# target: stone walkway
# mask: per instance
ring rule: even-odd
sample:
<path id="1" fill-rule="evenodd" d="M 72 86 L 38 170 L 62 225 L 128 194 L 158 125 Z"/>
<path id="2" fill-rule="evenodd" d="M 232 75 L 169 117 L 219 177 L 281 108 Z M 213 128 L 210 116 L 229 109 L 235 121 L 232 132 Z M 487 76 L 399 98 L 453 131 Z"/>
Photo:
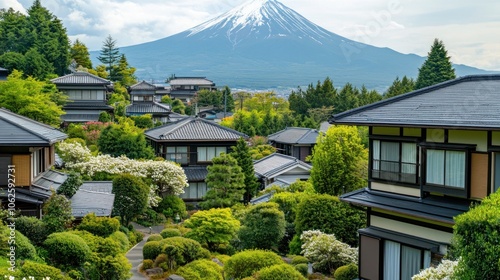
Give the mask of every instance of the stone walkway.
<path id="1" fill-rule="evenodd" d="M 133 223 L 134 228 L 139 231 L 144 233 L 145 235 L 143 240 L 137 244 L 127 252 L 126 256 L 129 261 L 132 265 L 131 273 L 132 271 L 133 276 L 129 279 L 134 280 L 142 280 L 149 279 L 139 272 L 139 266 L 143 260 L 143 256 L 142 251 L 145 243 L 150 234 L 160 233 L 164 229 L 163 225 L 151 227 L 151 231 L 149 227 L 144 227 L 135 223 Z"/>

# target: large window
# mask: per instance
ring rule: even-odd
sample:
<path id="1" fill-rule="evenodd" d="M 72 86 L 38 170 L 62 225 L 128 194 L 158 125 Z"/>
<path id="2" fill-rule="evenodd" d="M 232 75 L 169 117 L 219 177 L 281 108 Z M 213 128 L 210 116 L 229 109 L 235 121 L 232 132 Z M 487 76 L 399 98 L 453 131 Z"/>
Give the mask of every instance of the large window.
<path id="1" fill-rule="evenodd" d="M 384 141 L 385 140 L 372 140 L 372 163 L 371 178 L 380 179 L 397 182 L 416 184 L 418 176 L 417 173 L 418 170 L 417 165 L 417 147 L 416 143 L 410 142 Z"/>
<path id="2" fill-rule="evenodd" d="M 175 146 L 173 147 L 167 147 L 166 150 L 166 159 L 172 161 L 182 164 L 188 164 L 189 162 L 188 146 Z"/>
<path id="3" fill-rule="evenodd" d="M 383 275 L 383 280 L 411 280 L 412 275 L 418 274 L 421 269 L 429 267 L 431 262 L 431 252 L 428 250 L 424 250 L 412 247 L 396 242 L 388 240 L 384 240 L 384 252 Z"/>
<path id="4" fill-rule="evenodd" d="M 197 148 L 198 156 L 198 162 L 208 162 L 212 160 L 213 158 L 219 156 L 222 152 L 226 153 L 227 151 L 226 147 L 199 147 Z"/>
<path id="5" fill-rule="evenodd" d="M 429 184 L 445 187 L 449 187 L 463 189 L 466 187 L 466 151 L 437 150 L 433 149 L 427 149 L 426 179 L 426 183 Z"/>
<path id="6" fill-rule="evenodd" d="M 200 199 L 204 197 L 206 195 L 207 189 L 206 183 L 202 182 L 191 182 L 188 187 L 185 188 L 183 194 L 180 194 L 180 198 L 187 199 Z"/>

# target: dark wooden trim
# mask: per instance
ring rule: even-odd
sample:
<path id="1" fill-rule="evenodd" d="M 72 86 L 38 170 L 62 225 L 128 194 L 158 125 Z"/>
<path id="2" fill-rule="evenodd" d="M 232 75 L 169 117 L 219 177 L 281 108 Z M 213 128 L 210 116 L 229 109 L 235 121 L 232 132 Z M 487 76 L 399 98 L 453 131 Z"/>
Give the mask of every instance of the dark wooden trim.
<path id="1" fill-rule="evenodd" d="M 369 140 L 380 140 L 384 141 L 403 142 L 414 142 L 418 144 L 421 140 L 420 137 L 400 136 L 379 135 L 370 135 L 369 138 Z"/>
<path id="2" fill-rule="evenodd" d="M 477 145 L 473 144 L 454 144 L 446 143 L 426 142 L 420 142 L 418 145 L 422 147 L 427 149 L 448 150 L 474 150 L 476 149 Z"/>
<path id="3" fill-rule="evenodd" d="M 446 145 L 448 143 L 449 137 L 449 129 L 444 129 L 444 132 L 443 137 L 444 137 L 443 141 Z"/>
<path id="4" fill-rule="evenodd" d="M 387 184 L 404 187 L 413 188 L 418 189 L 420 186 L 420 182 L 421 180 L 414 184 L 408 183 L 391 181 L 375 178 L 369 178 L 369 182 L 374 182 Z"/>
<path id="5" fill-rule="evenodd" d="M 376 216 L 378 217 L 385 218 L 414 225 L 424 227 L 441 231 L 449 233 L 453 233 L 453 228 L 451 228 L 434 224 L 402 217 L 374 211 L 371 211 L 370 215 Z"/>
<path id="6" fill-rule="evenodd" d="M 492 179 L 493 167 L 492 162 L 493 158 L 493 154 L 490 150 L 490 147 L 492 147 L 492 131 L 488 131 L 487 133 L 488 161 L 488 169 L 487 188 L 487 196 L 489 196 L 494 188 L 494 183 L 492 183 Z"/>

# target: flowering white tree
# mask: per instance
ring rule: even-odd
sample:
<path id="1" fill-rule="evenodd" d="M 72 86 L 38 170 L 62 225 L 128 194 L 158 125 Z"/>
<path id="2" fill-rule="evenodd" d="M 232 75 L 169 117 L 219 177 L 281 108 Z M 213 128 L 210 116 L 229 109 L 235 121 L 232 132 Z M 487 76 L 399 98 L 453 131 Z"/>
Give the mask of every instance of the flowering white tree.
<path id="1" fill-rule="evenodd" d="M 302 254 L 313 263 L 314 269 L 322 272 L 331 273 L 338 267 L 352 263 L 357 264 L 358 249 L 350 247 L 349 245 L 338 240 L 336 238 L 333 234 L 326 234 L 318 230 L 311 230 L 303 232 L 300 238 L 303 243 L 302 248 Z"/>
<path id="2" fill-rule="evenodd" d="M 411 280 L 449 280 L 453 279 L 453 276 L 458 263 L 458 261 L 444 260 L 436 267 L 430 267 L 421 271 L 419 274 L 413 276 Z"/>
<path id="3" fill-rule="evenodd" d="M 145 178 L 150 178 L 152 182 L 150 194 L 150 206 L 156 206 L 160 199 L 157 194 L 159 192 L 175 195 L 184 194 L 184 188 L 188 186 L 187 178 L 182 168 L 175 163 L 168 161 L 138 160 L 130 159 L 124 156 L 114 157 L 107 155 L 92 156 L 89 149 L 84 147 L 79 143 L 71 143 L 61 142 L 58 147 L 59 152 L 64 160 L 67 168 L 73 169 L 83 175 L 87 175 L 91 177 L 97 173 L 103 172 L 113 175 L 128 173 L 134 176 Z"/>

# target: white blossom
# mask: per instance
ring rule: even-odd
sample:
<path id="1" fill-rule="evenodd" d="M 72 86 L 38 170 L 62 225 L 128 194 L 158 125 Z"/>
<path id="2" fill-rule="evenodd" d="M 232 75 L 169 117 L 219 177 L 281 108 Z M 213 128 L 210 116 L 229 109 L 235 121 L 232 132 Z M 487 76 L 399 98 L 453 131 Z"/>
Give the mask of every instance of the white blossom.
<path id="1" fill-rule="evenodd" d="M 458 261 L 444 260 L 436 267 L 430 267 L 421 271 L 419 274 L 413 276 L 411 280 L 451 280 L 453 276 L 455 270 L 458 263 Z"/>

